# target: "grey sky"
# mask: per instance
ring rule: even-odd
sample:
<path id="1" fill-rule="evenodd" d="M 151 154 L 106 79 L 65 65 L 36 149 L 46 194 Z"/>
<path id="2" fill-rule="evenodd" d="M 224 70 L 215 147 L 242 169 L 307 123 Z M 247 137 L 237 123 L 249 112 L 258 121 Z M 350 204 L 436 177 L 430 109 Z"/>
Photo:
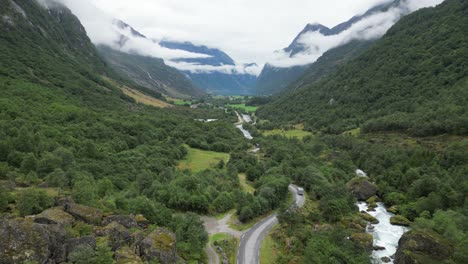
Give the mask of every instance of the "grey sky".
<path id="1" fill-rule="evenodd" d="M 114 16 L 128 23 L 149 37 L 156 39 L 166 38 L 171 40 L 188 41 L 215 47 L 222 49 L 239 62 L 256 62 L 260 64 L 273 59 L 273 51 L 286 47 L 304 26 L 308 23 L 320 23 L 330 27 L 342 22 L 357 14 L 363 13 L 370 7 L 378 3 L 387 2 L 389 0 L 131 0 L 89 0 L 96 6 Z"/>

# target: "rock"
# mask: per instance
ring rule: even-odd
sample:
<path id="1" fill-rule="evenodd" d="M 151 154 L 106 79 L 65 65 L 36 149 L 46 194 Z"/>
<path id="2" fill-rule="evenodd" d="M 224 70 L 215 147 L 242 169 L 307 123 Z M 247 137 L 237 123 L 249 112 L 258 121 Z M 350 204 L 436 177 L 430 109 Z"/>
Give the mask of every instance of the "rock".
<path id="1" fill-rule="evenodd" d="M 398 249 L 395 255 L 395 264 L 406 264 L 429 263 L 441 263 L 448 259 L 454 254 L 454 246 L 436 233 L 428 231 L 409 231 L 402 236 L 398 244 Z"/>
<path id="2" fill-rule="evenodd" d="M 122 225 L 116 222 L 112 222 L 105 227 L 99 230 L 96 230 L 96 234 L 100 235 L 101 236 L 108 236 L 108 244 L 112 249 L 114 251 L 121 247 L 125 245 L 129 245 L 131 243 L 132 239 L 131 232 L 126 228 Z"/>
<path id="3" fill-rule="evenodd" d="M 137 223 L 140 228 L 145 229 L 149 226 L 150 222 L 141 214 L 137 214 L 135 217 L 135 219 Z"/>
<path id="4" fill-rule="evenodd" d="M 375 211 L 374 209 L 378 207 L 377 203 L 379 200 L 377 196 L 373 196 L 366 200 L 366 201 L 368 204 L 368 211 Z"/>
<path id="5" fill-rule="evenodd" d="M 373 250 L 373 238 L 371 234 L 365 233 L 355 233 L 351 235 L 350 239 L 355 242 L 365 250 L 369 252 Z"/>
<path id="6" fill-rule="evenodd" d="M 360 213 L 361 218 L 373 224 L 378 224 L 379 222 L 380 221 L 371 215 L 367 213 Z"/>
<path id="7" fill-rule="evenodd" d="M 65 206 L 65 211 L 67 212 L 76 218 L 77 218 L 89 224 L 100 224 L 103 216 L 102 212 L 98 209 L 92 207 L 71 203 L 66 203 Z"/>
<path id="8" fill-rule="evenodd" d="M 105 217 L 103 221 L 103 225 L 107 225 L 111 223 L 112 222 L 116 222 L 125 227 L 128 228 L 138 227 L 138 224 L 133 216 L 119 215 L 110 215 L 112 216 Z"/>
<path id="9" fill-rule="evenodd" d="M 399 211 L 398 210 L 396 206 L 392 206 L 388 208 L 387 207 L 387 212 L 393 213 L 394 214 L 398 214 Z"/>
<path id="10" fill-rule="evenodd" d="M 390 218 L 390 223 L 393 225 L 405 226 L 409 226 L 411 223 L 408 219 L 403 216 L 399 215 L 397 215 Z"/>
<path id="11" fill-rule="evenodd" d="M 367 200 L 368 199 L 377 194 L 377 186 L 369 181 L 367 178 L 359 177 L 357 177 L 348 182 L 347 185 L 348 190 L 353 193 L 358 200 L 363 201 Z"/>
<path id="12" fill-rule="evenodd" d="M 373 249 L 375 251 L 379 251 L 384 250 L 387 248 L 380 246 L 374 246 Z"/>
<path id="13" fill-rule="evenodd" d="M 74 200 L 70 197 L 56 197 L 55 200 L 55 206 L 59 207 L 63 207 L 67 204 L 75 204 Z"/>
<path id="14" fill-rule="evenodd" d="M 63 211 L 62 209 L 58 208 L 51 208 L 44 211 L 35 217 L 34 220 L 36 223 L 45 224 L 56 224 L 67 225 L 71 225 L 74 223 L 75 219 L 69 214 Z"/>
<path id="15" fill-rule="evenodd" d="M 63 226 L 59 225 L 46 225 L 33 222 L 32 219 L 0 219 L 0 263 L 17 264 L 30 261 L 40 263 L 60 263 L 66 261 L 66 232 Z"/>
<path id="16" fill-rule="evenodd" d="M 392 261 L 389 257 L 385 256 L 386 257 L 382 257 L 381 260 L 382 262 L 387 263 L 391 262 Z"/>
<path id="17" fill-rule="evenodd" d="M 162 228 L 158 228 L 152 232 L 137 245 L 137 251 L 142 258 L 146 261 L 159 260 L 163 264 L 176 263 L 177 258 L 176 249 L 176 238 L 174 234 Z"/>
<path id="18" fill-rule="evenodd" d="M 115 256 L 116 264 L 144 264 L 144 263 L 141 258 L 132 251 L 128 246 L 124 246 L 115 252 Z"/>
<path id="19" fill-rule="evenodd" d="M 85 236 L 77 238 L 72 238 L 67 241 L 67 255 L 71 254 L 72 252 L 81 247 L 87 246 L 93 249 L 93 251 L 96 247 L 96 239 L 94 236 L 90 235 L 89 236 Z"/>

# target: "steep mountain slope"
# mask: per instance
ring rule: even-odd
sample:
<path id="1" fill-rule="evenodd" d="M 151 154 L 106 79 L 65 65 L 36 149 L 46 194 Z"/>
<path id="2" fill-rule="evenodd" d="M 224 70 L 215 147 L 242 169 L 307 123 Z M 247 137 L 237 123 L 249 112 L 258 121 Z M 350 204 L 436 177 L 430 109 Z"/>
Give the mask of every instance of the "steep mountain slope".
<path id="1" fill-rule="evenodd" d="M 389 3 L 378 5 L 370 9 L 362 15 L 355 16 L 348 20 L 331 28 L 325 26 L 320 24 L 308 24 L 296 37 L 289 46 L 283 49 L 291 58 L 301 53 L 308 53 L 308 47 L 301 43 L 302 36 L 315 32 L 319 33 L 324 36 L 330 36 L 339 34 L 349 29 L 352 25 L 380 12 L 384 12 L 391 8 L 399 5 L 401 0 L 396 0 Z M 255 89 L 256 94 L 263 95 L 275 94 L 284 90 L 305 73 L 312 64 L 289 67 L 277 67 L 267 64 L 264 68 L 259 76 Z M 366 48 L 365 41 L 362 45 L 354 43 L 343 49 L 337 48 L 330 50 L 327 55 L 338 59 L 330 61 L 329 69 L 342 63 L 362 51 Z M 345 59 L 341 60 L 336 57 L 342 55 Z M 406 10 L 402 9 L 402 15 L 406 14 Z M 321 63 L 328 61 L 328 59 L 324 59 Z M 315 75 L 320 78 L 325 75 Z M 332 55 L 335 51 L 336 55 Z"/>
<path id="2" fill-rule="evenodd" d="M 247 95 L 253 93 L 253 88 L 256 82 L 256 76 L 245 72 L 234 69 L 230 70 L 219 70 L 189 70 L 183 71 L 196 85 L 209 93 L 223 95 Z M 161 41 L 160 45 L 167 48 L 181 50 L 208 55 L 210 57 L 204 58 L 185 58 L 176 61 L 181 62 L 190 63 L 204 66 L 228 66 L 235 67 L 236 65 L 235 61 L 225 53 L 219 49 L 215 49 L 204 46 L 195 45 L 189 42 L 179 42 Z M 248 64 L 243 67 L 250 67 L 253 66 Z"/>
<path id="3" fill-rule="evenodd" d="M 118 51 L 106 46 L 99 45 L 98 48 L 99 53 L 113 69 L 121 75 L 126 77 L 139 85 L 166 95 L 177 98 L 184 98 L 193 96 L 198 97 L 203 96 L 205 93 L 194 85 L 190 79 L 176 69 L 168 66 L 164 62 L 164 60 L 146 56 L 142 56 L 135 54 L 131 54 Z"/>
<path id="4" fill-rule="evenodd" d="M 194 97 L 199 97 L 205 94 L 202 90 L 195 86 L 193 82 L 186 76 L 176 69 L 165 64 L 164 60 L 147 56 L 142 56 L 135 53 L 125 53 L 104 45 L 99 45 L 98 50 L 100 54 L 113 69 L 123 76 L 148 89 L 173 97 L 181 98 Z M 147 37 L 136 30 L 129 25 L 119 20 L 115 20 L 114 23 L 118 29 L 129 31 L 132 37 L 137 38 L 142 38 L 147 39 Z M 121 35 L 116 46 L 122 46 L 128 41 L 128 37 Z"/>
<path id="5" fill-rule="evenodd" d="M 360 127 L 365 131 L 405 131 L 418 135 L 428 135 L 444 133 L 468 134 L 467 106 L 468 62 L 468 2 L 459 0 L 447 0 L 435 8 L 426 8 L 404 18 L 390 29 L 384 37 L 359 57 L 347 63 L 336 72 L 319 82 L 277 98 L 275 102 L 257 111 L 260 117 L 293 123 L 305 122 L 308 128 L 338 133 Z"/>

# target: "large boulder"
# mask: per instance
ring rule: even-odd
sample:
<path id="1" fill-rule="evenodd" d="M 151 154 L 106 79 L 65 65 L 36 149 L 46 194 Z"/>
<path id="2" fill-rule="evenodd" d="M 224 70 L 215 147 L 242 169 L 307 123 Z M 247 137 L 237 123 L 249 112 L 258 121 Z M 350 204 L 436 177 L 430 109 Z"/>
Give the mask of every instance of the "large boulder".
<path id="1" fill-rule="evenodd" d="M 162 228 L 158 228 L 152 232 L 146 237 L 136 245 L 137 251 L 144 261 L 148 261 L 157 260 L 163 264 L 176 263 L 177 259 L 176 244 L 176 235 Z"/>
<path id="2" fill-rule="evenodd" d="M 71 254 L 73 252 L 81 247 L 87 246 L 93 249 L 95 249 L 97 244 L 96 239 L 94 236 L 90 235 L 86 236 L 76 238 L 72 238 L 68 239 L 67 244 L 67 255 Z"/>
<path id="3" fill-rule="evenodd" d="M 403 235 L 399 241 L 398 249 L 395 255 L 395 264 L 413 264 L 436 263 L 441 263 L 450 258 L 454 252 L 453 246 L 439 235 L 435 233 L 426 231 L 409 231 Z"/>
<path id="4" fill-rule="evenodd" d="M 355 242 L 363 249 L 366 251 L 371 252 L 373 249 L 373 238 L 371 234 L 367 233 L 355 233 L 351 235 L 350 239 Z"/>
<path id="5" fill-rule="evenodd" d="M 112 215 L 104 218 L 103 223 L 103 225 L 107 225 L 111 223 L 112 222 L 116 222 L 123 226 L 127 228 L 131 228 L 138 227 L 138 223 L 137 222 L 133 216 L 123 215 Z"/>
<path id="6" fill-rule="evenodd" d="M 395 215 L 390 218 L 390 222 L 392 225 L 407 226 L 405 227 L 410 226 L 411 223 L 412 222 L 403 216 L 399 215 Z"/>
<path id="7" fill-rule="evenodd" d="M 90 224 L 100 224 L 102 220 L 103 214 L 101 210 L 91 207 L 72 203 L 68 203 L 64 205 L 65 209 L 66 213 L 67 212 L 76 218 Z"/>
<path id="8" fill-rule="evenodd" d="M 98 230 L 96 230 L 96 234 L 100 235 L 101 236 L 107 236 L 108 238 L 108 244 L 114 251 L 121 247 L 125 245 L 129 245 L 132 241 L 132 237 L 131 233 L 127 228 L 120 224 L 116 222 L 112 222 L 103 228 Z"/>
<path id="9" fill-rule="evenodd" d="M 36 223 L 31 219 L 0 219 L 0 263 L 18 264 L 30 261 L 40 263 L 49 263 L 51 264 L 64 262 L 66 259 L 66 231 L 62 225 L 48 225 Z"/>
<path id="10" fill-rule="evenodd" d="M 69 214 L 65 212 L 60 208 L 51 208 L 44 211 L 35 217 L 34 220 L 36 223 L 45 224 L 55 224 L 68 225 L 72 225 L 75 220 L 74 217 Z"/>
<path id="11" fill-rule="evenodd" d="M 365 201 L 372 197 L 376 195 L 378 190 L 376 185 L 370 182 L 367 178 L 357 177 L 348 182 L 347 185 L 348 190 L 353 193 L 356 198 L 361 201 Z"/>

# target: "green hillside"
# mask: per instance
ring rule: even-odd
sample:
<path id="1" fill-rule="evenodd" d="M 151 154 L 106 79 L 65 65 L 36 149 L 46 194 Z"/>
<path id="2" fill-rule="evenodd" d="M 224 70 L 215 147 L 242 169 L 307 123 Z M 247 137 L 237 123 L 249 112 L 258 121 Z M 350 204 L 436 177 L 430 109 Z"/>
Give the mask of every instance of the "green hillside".
<path id="1" fill-rule="evenodd" d="M 105 46 L 99 46 L 98 51 L 114 70 L 123 76 L 148 89 L 153 90 L 171 97 L 180 98 L 198 97 L 204 95 L 204 92 L 198 88 L 194 86 L 190 79 L 174 68 L 167 66 L 162 59 L 155 58 L 136 55 L 137 54 L 129 54 L 117 51 Z"/>
<path id="2" fill-rule="evenodd" d="M 387 34 L 366 52 L 343 66 L 336 72 L 319 82 L 279 97 L 271 104 L 257 111 L 260 117 L 285 123 L 306 123 L 306 128 L 334 133 L 339 133 L 359 127 L 365 132 L 376 131 L 402 131 L 417 135 L 432 135 L 444 133 L 464 134 L 468 132 L 467 100 L 468 96 L 468 28 L 468 2 L 459 0 L 446 1 L 436 8 L 429 8 L 418 11 L 404 18 L 389 30 Z"/>

